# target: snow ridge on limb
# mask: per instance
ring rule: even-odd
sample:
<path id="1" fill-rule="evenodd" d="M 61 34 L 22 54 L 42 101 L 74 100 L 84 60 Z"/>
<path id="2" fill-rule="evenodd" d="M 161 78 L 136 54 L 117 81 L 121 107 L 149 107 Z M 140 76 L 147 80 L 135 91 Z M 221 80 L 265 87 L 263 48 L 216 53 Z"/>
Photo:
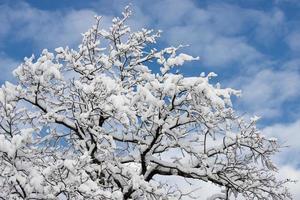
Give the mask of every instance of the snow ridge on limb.
<path id="1" fill-rule="evenodd" d="M 191 61 L 199 59 L 183 53 L 177 53 L 182 46 L 170 47 L 160 50 L 149 47 L 154 45 L 161 32 L 144 29 L 134 32 L 125 24 L 132 12 L 127 6 L 121 17 L 113 19 L 111 27 L 107 30 L 101 30 L 101 17 L 96 17 L 96 24 L 83 35 L 82 42 L 77 50 L 59 47 L 55 54 L 44 50 L 38 59 L 28 58 L 13 72 L 18 80 L 18 85 L 7 83 L 0 89 L 0 191 L 0 199 L 56 199 L 63 196 L 68 199 L 178 199 L 200 195 L 185 192 L 178 185 L 175 189 L 163 183 L 161 177 L 173 176 L 213 183 L 223 189 L 220 194 L 214 194 L 209 199 L 227 199 L 239 195 L 246 199 L 287 199 L 291 197 L 284 184 L 290 180 L 277 180 L 275 176 L 276 168 L 270 158 L 280 147 L 275 139 L 263 137 L 255 125 L 257 117 L 248 121 L 235 115 L 231 102 L 231 95 L 240 95 L 240 91 L 211 84 L 209 80 L 217 75 L 213 73 L 197 77 L 185 77 L 179 73 L 172 74 L 172 68 L 183 65 L 187 61 Z M 161 73 L 153 74 L 149 67 L 150 63 L 160 68 Z"/>

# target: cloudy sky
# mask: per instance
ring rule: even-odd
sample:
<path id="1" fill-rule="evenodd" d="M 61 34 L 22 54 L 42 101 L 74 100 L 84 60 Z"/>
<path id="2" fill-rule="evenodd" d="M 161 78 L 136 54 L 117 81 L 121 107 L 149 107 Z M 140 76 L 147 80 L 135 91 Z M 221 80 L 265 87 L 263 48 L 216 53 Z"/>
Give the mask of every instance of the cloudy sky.
<path id="1" fill-rule="evenodd" d="M 51 51 L 55 48 L 61 46 L 69 46 L 75 48 L 80 43 L 81 34 L 94 23 L 93 15 L 103 15 L 102 25 L 106 27 L 113 16 L 119 15 L 125 5 L 131 4 L 135 14 L 129 22 L 134 30 L 143 27 L 164 31 L 160 40 L 160 46 L 184 44 L 189 46 L 184 50 L 192 55 L 201 57 L 199 61 L 181 68 L 181 72 L 188 76 L 196 76 L 203 72 L 215 72 L 219 75 L 217 80 L 224 86 L 242 90 L 243 96 L 238 99 L 234 99 L 235 107 L 239 113 L 249 116 L 254 114 L 262 117 L 259 125 L 266 135 L 270 135 L 278 137 L 283 145 L 290 148 L 285 148 L 274 158 L 280 167 L 280 177 L 290 177 L 300 180 L 300 41 L 300 1 L 296 0 L 206 0 L 153 0 L 149 1 L 104 0 L 82 1 L 76 0 L 23 0 L 0 0 L 0 82 L 2 83 L 7 80 L 14 81 L 11 72 L 22 61 L 25 56 L 39 55 L 42 49 L 46 48 Z M 299 183 L 290 186 L 294 195 L 300 199 Z"/>

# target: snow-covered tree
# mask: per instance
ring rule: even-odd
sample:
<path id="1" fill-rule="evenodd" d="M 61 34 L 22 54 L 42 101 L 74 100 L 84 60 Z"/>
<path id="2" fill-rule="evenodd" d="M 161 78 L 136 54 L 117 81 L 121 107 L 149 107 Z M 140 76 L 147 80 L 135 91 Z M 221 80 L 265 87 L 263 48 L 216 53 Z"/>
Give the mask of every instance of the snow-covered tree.
<path id="1" fill-rule="evenodd" d="M 197 77 L 184 77 L 173 69 L 187 62 L 199 59 L 177 51 L 183 46 L 158 49 L 154 48 L 160 33 L 145 29 L 133 32 L 125 23 L 132 13 L 127 7 L 121 17 L 113 19 L 112 24 L 107 30 L 101 29 L 101 17 L 96 17 L 96 24 L 84 34 L 78 50 L 59 47 L 53 54 L 44 49 L 39 58 L 25 58 L 23 63 L 13 72 L 18 84 L 5 83 L 0 91 L 0 199 L 6 199 L 129 199 L 181 199 L 191 197 L 191 193 L 185 193 L 178 185 L 166 184 L 164 177 L 173 176 L 203 182 L 209 182 L 221 188 L 220 194 L 214 194 L 209 199 L 229 199 L 238 195 L 244 199 L 287 199 L 292 198 L 284 185 L 288 180 L 276 180 L 276 169 L 270 158 L 280 147 L 274 138 L 265 138 L 256 127 L 257 117 L 247 120 L 237 115 L 231 106 L 231 96 L 239 95 L 239 91 L 229 88 L 221 88 L 220 84 L 214 85 L 209 82 L 217 74 L 211 73 Z M 150 66 L 160 68 L 160 72 L 156 74 L 151 72 Z M 196 193 L 201 200 L 201 190 Z"/>

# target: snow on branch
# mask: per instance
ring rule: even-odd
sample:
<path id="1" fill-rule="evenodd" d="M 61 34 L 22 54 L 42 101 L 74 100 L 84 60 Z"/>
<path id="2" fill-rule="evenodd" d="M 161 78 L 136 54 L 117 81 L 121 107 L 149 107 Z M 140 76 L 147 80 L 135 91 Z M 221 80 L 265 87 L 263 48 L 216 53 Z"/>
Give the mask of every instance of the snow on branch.
<path id="1" fill-rule="evenodd" d="M 106 30 L 101 28 L 101 17 L 96 17 L 96 23 L 82 37 L 82 41 L 77 50 L 60 47 L 53 54 L 44 49 L 37 59 L 33 56 L 26 59 L 13 73 L 18 80 L 17 86 L 10 83 L 4 84 L 0 90 L 0 199 L 57 199 L 62 197 L 70 199 L 180 199 L 188 196 L 202 199 L 200 190 L 193 190 L 189 193 L 184 192 L 180 186 L 174 187 L 163 183 L 162 177 L 174 176 L 193 180 L 202 183 L 209 182 L 221 188 L 220 193 L 214 194 L 208 199 L 228 199 L 238 196 L 244 199 L 272 199 L 276 200 L 290 199 L 291 196 L 284 184 L 290 180 L 276 180 L 276 167 L 270 158 L 281 148 L 274 138 L 265 138 L 256 127 L 257 116 L 250 120 L 237 116 L 232 107 L 231 96 L 238 96 L 240 91 L 211 84 L 209 80 L 217 75 L 213 73 L 196 77 L 185 77 L 178 73 L 172 73 L 172 68 L 183 66 L 186 61 L 194 61 L 200 58 L 177 52 L 182 46 L 160 49 L 153 48 L 161 33 L 145 29 L 133 32 L 127 24 L 132 12 L 127 6 L 121 16 L 114 18 L 110 27 Z M 151 72 L 150 64 L 160 69 L 160 73 L 155 74 Z"/>

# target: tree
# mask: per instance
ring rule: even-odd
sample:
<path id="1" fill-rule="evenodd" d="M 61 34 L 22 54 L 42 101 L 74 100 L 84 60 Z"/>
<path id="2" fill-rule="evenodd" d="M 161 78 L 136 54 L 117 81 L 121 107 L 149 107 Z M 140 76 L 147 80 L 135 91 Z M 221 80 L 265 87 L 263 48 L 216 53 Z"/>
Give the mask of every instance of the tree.
<path id="1" fill-rule="evenodd" d="M 62 197 L 69 199 L 179 199 L 192 194 L 182 192 L 180 188 L 165 184 L 162 179 L 167 176 L 173 176 L 205 182 L 210 182 L 222 188 L 222 193 L 213 195 L 210 199 L 227 199 L 238 194 L 247 199 L 287 199 L 292 197 L 285 187 L 286 180 L 276 180 L 275 175 L 276 168 L 270 158 L 280 147 L 275 139 L 264 137 L 256 127 L 257 117 L 247 120 L 236 115 L 231 104 L 231 95 L 239 95 L 239 91 L 229 88 L 221 88 L 219 84 L 213 86 L 209 81 L 217 74 L 211 73 L 197 77 L 185 77 L 178 73 L 173 73 L 175 67 L 183 65 L 185 61 L 191 61 L 199 59 L 183 53 L 176 53 L 183 47 L 170 47 L 159 50 L 153 48 L 160 33 L 145 29 L 134 32 L 125 24 L 131 13 L 130 9 L 126 8 L 121 17 L 113 19 L 111 27 L 107 30 L 100 29 L 101 17 L 96 17 L 96 24 L 85 33 L 77 51 L 69 48 L 57 48 L 55 54 L 44 50 L 39 58 L 35 60 L 34 56 L 28 58 L 13 72 L 18 81 L 16 85 L 6 82 L 0 90 L 0 183 L 0 199 L 55 199 Z M 160 73 L 153 74 L 148 65 L 160 66 Z"/>

